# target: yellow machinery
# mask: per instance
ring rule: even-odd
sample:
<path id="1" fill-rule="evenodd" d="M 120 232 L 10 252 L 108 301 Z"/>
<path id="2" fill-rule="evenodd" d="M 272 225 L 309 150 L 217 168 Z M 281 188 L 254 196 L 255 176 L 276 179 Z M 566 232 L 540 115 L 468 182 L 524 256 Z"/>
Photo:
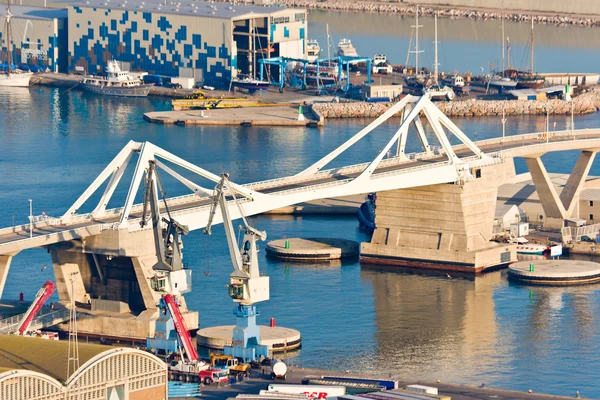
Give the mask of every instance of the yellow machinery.
<path id="1" fill-rule="evenodd" d="M 237 359 L 231 356 L 225 355 L 219 355 L 211 354 L 210 356 L 212 368 L 218 368 L 227 369 L 230 375 L 235 375 L 237 376 L 242 375 L 246 375 L 250 369 L 250 364 L 240 364 Z"/>
<path id="2" fill-rule="evenodd" d="M 200 90 L 195 92 L 191 95 L 184 99 L 178 99 L 172 100 L 172 107 L 173 111 L 198 110 L 229 108 L 256 107 L 284 106 L 288 104 L 266 103 L 252 99 L 236 97 L 225 97 L 215 98 L 206 97 L 206 93 Z"/>

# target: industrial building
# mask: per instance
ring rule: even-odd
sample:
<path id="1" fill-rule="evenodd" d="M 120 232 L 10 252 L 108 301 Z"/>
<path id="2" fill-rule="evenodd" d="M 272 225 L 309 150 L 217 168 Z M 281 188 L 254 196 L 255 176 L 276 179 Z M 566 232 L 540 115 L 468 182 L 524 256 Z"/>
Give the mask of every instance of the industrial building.
<path id="1" fill-rule="evenodd" d="M 26 63 L 31 66 L 36 66 L 44 70 L 49 69 L 53 72 L 67 72 L 67 43 L 67 18 L 68 14 L 66 9 L 57 9 L 12 5 L 10 9 L 12 16 L 12 34 L 10 47 L 13 57 L 13 64 L 17 65 L 22 63 Z M 2 29 L 1 51 L 3 55 L 7 53 L 9 47 L 6 41 L 6 35 L 4 31 L 7 9 L 6 7 L 0 7 L 0 22 Z M 1 63 L 5 64 L 7 60 L 4 56 Z"/>
<path id="2" fill-rule="evenodd" d="M 304 57 L 307 31 L 307 10 L 276 7 L 192 1 L 122 0 L 88 0 L 68 5 L 68 19 L 69 41 L 68 46 L 69 72 L 94 73 L 103 71 L 108 61 L 114 59 L 121 62 L 124 69 L 134 71 L 139 70 L 167 76 L 193 77 L 196 82 L 213 85 L 227 83 L 240 72 L 252 75 L 257 71 L 257 59 L 277 56 Z"/>
<path id="3" fill-rule="evenodd" d="M 147 352 L 130 348 L 119 348 L 89 344 L 79 344 L 79 368 L 67 376 L 68 342 L 42 339 L 11 335 L 5 335 L 0 340 L 0 399 L 5 400 L 64 400 L 68 399 L 95 400 L 99 399 L 124 400 L 165 400 L 167 396 L 167 366 L 162 360 Z"/>

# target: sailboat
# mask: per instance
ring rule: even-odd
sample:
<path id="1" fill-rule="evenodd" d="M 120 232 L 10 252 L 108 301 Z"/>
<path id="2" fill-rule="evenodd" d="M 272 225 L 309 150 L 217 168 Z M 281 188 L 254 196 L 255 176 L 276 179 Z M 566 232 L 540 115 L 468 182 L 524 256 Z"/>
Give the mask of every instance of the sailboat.
<path id="1" fill-rule="evenodd" d="M 538 75 L 534 73 L 534 23 L 532 19 L 531 24 L 531 37 L 530 46 L 531 50 L 530 59 L 530 68 L 529 72 L 518 72 L 516 78 L 517 84 L 517 88 L 530 88 L 535 89 L 544 87 L 545 81 L 545 77 Z"/>
<path id="2" fill-rule="evenodd" d="M 436 12 L 435 17 L 435 28 L 434 51 L 434 66 L 433 85 L 424 88 L 424 93 L 428 94 L 432 100 L 438 99 L 452 101 L 455 97 L 455 93 L 452 87 L 439 83 L 439 73 L 438 69 L 439 65 L 438 60 L 438 24 L 437 26 L 438 16 Z"/>
<path id="3" fill-rule="evenodd" d="M 5 23 L 7 64 L 6 70 L 0 72 L 0 86 L 11 87 L 29 87 L 31 78 L 33 74 L 30 72 L 25 72 L 18 69 L 12 70 L 11 43 L 11 24 L 12 16 L 9 3 L 7 4 L 6 21 Z"/>
<path id="4" fill-rule="evenodd" d="M 234 88 L 239 89 L 247 90 L 249 94 L 253 94 L 257 92 L 257 91 L 268 90 L 270 83 L 268 80 L 264 81 L 256 78 L 256 72 L 254 67 L 253 69 L 253 76 L 245 74 L 239 74 L 231 79 L 231 84 Z M 256 27 L 252 32 L 251 38 L 252 42 L 253 60 L 257 59 L 256 58 Z M 259 39 L 259 46 L 260 44 L 260 37 Z M 262 52 L 262 45 L 261 47 L 261 54 Z"/>
<path id="5" fill-rule="evenodd" d="M 513 80 L 506 76 L 505 63 L 505 49 L 509 48 L 508 49 L 509 57 L 509 66 L 510 64 L 510 39 L 505 37 L 504 7 L 504 3 L 502 0 L 502 15 L 501 19 L 502 23 L 502 38 L 501 42 L 502 46 L 502 58 L 501 75 L 491 77 L 488 81 L 488 85 L 497 87 L 501 91 L 505 89 L 512 89 L 516 88 L 517 82 Z"/>

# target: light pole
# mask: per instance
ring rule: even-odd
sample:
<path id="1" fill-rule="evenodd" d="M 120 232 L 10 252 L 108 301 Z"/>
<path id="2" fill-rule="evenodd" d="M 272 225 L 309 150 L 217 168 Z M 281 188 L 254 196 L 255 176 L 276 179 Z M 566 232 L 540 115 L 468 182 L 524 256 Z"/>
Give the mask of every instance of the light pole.
<path id="1" fill-rule="evenodd" d="M 30 224 L 30 238 L 32 238 L 33 234 L 33 223 L 32 206 L 32 199 L 27 200 L 29 201 L 30 215 L 29 214 Z"/>
<path id="2" fill-rule="evenodd" d="M 504 143 L 505 137 L 505 126 L 506 122 L 505 113 L 505 109 L 503 106 L 503 117 L 501 121 L 502 123 L 502 144 Z"/>
<path id="3" fill-rule="evenodd" d="M 573 139 L 574 137 L 574 102 L 572 98 L 571 99 L 571 132 Z"/>

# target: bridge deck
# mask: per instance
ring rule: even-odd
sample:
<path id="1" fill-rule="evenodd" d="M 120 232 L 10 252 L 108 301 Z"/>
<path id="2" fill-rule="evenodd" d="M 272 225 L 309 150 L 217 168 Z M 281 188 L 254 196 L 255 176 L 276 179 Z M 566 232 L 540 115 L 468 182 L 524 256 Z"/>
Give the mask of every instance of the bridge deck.
<path id="1" fill-rule="evenodd" d="M 0 229 L 0 254 L 11 254 L 27 248 L 36 247 L 96 234 L 105 229 L 112 229 L 111 225 L 119 222 L 121 209 L 108 210 L 106 217 L 93 219 L 90 215 L 79 215 L 71 221 L 50 218 L 45 220 L 36 221 L 31 239 L 28 224 L 12 228 Z M 547 137 L 537 134 L 520 135 L 479 141 L 475 144 L 487 154 L 491 154 L 501 158 L 537 154 L 553 151 L 576 149 L 593 149 L 600 148 L 600 130 L 591 130 L 567 131 L 552 133 Z M 348 182 L 360 175 L 369 163 L 365 163 L 346 167 L 321 171 L 315 174 L 300 175 L 247 184 L 243 186 L 256 192 L 272 196 L 287 195 L 294 191 L 303 191 L 310 190 L 316 193 L 319 189 Z M 401 173 L 415 169 L 431 168 L 447 165 L 448 161 L 445 154 L 428 154 L 420 153 L 411 155 L 406 159 L 391 158 L 382 161 L 371 177 L 373 179 L 391 174 Z M 188 195 L 168 200 L 171 211 L 180 214 L 203 207 L 208 208 L 212 200 L 207 196 Z M 464 145 L 453 146 L 456 156 L 464 159 L 474 154 Z M 141 218 L 141 205 L 135 205 L 130 215 L 130 219 Z M 371 192 L 369 188 L 365 187 L 363 192 Z M 317 193 L 314 198 L 320 198 Z"/>

